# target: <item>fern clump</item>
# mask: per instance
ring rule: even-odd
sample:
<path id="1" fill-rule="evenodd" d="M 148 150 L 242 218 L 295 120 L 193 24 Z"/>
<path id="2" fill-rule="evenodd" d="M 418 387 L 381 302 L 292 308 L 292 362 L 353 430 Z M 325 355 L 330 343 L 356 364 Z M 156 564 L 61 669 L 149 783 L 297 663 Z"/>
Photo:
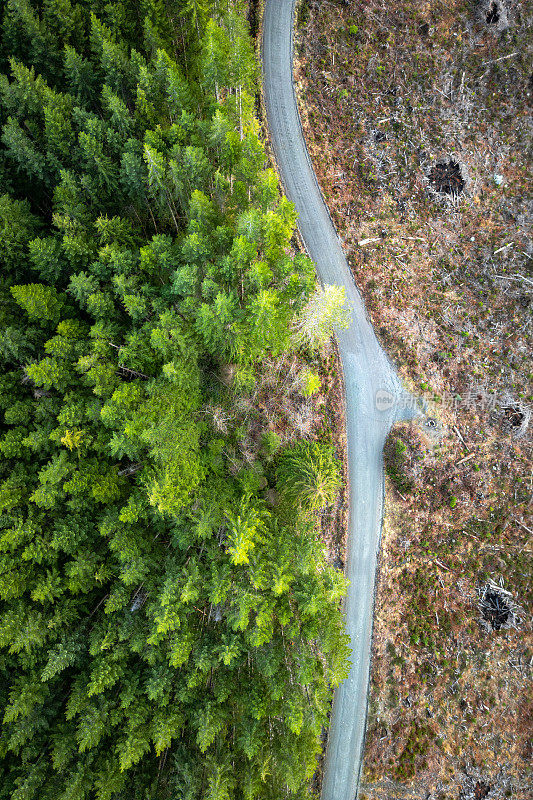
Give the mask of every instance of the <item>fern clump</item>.
<path id="1" fill-rule="evenodd" d="M 282 498 L 291 505 L 296 505 L 306 512 L 313 512 L 333 503 L 340 485 L 340 465 L 332 446 L 324 443 L 303 441 L 284 451 L 281 457 L 276 472 L 278 490 Z"/>

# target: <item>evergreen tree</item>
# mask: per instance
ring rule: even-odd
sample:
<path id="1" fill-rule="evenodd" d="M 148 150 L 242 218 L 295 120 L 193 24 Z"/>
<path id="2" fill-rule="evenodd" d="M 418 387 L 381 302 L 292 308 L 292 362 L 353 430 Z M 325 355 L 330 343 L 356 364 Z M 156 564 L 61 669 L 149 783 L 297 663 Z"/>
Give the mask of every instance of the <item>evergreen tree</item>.
<path id="1" fill-rule="evenodd" d="M 345 674 L 347 652 L 339 608 L 345 581 L 325 562 L 309 511 L 331 500 L 339 477 L 331 451 L 318 444 L 307 456 L 297 448 L 272 456 L 277 444 L 263 450 L 256 465 L 235 464 L 236 441 L 251 425 L 215 431 L 211 422 L 214 401 L 230 408 L 254 385 L 261 362 L 288 351 L 296 312 L 302 326 L 315 277 L 309 259 L 287 255 L 296 217 L 293 207 L 279 195 L 275 174 L 268 169 L 253 110 L 256 66 L 240 0 L 221 6 L 198 0 L 182 2 L 115 0 L 9 0 L 0 10 L 0 263 L 0 800 L 272 799 L 305 797 L 315 767 L 333 688 Z M 277 464 L 279 482 L 288 470 L 283 504 L 269 511 L 262 490 L 275 485 Z M 237 374 L 230 390 L 215 377 L 232 359 Z M 320 323 L 328 331 L 340 315 L 327 312 Z"/>
<path id="2" fill-rule="evenodd" d="M 345 308 L 345 288 L 341 287 L 328 285 L 323 288 L 319 286 L 301 311 L 295 323 L 295 340 L 298 345 L 305 345 L 313 349 L 320 349 L 326 346 L 336 330 L 349 327 L 351 319 L 349 310 Z"/>

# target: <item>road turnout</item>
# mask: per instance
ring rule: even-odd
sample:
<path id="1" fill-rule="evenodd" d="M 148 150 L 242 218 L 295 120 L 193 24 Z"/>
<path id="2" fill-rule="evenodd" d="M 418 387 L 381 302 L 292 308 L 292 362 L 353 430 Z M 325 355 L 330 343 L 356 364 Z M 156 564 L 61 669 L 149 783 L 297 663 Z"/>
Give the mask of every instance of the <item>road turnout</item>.
<path id="1" fill-rule="evenodd" d="M 347 330 L 339 332 L 338 339 L 345 381 L 349 495 L 349 528 L 345 573 L 350 582 L 345 604 L 345 623 L 352 647 L 351 669 L 348 677 L 339 687 L 334 696 L 323 779 L 322 800 L 352 800 L 356 797 L 363 752 L 369 682 L 376 565 L 381 533 L 384 485 L 382 455 L 384 442 L 393 421 L 409 414 L 401 411 L 403 395 L 401 383 L 391 363 L 382 349 L 367 318 L 361 297 L 355 285 L 339 239 L 322 196 L 305 143 L 296 102 L 293 80 L 293 35 L 295 0 L 265 0 L 262 33 L 263 93 L 270 141 L 278 170 L 286 195 L 294 204 L 298 212 L 298 228 L 308 254 L 314 262 L 321 283 L 345 286 L 347 305 L 351 308 L 351 324 Z"/>

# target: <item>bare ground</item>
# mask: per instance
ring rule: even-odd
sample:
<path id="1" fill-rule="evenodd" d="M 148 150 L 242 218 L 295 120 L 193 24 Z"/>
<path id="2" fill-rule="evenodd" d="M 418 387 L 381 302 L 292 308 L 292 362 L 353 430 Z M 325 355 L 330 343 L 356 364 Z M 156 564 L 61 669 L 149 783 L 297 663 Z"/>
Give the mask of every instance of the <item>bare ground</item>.
<path id="1" fill-rule="evenodd" d="M 301 114 L 315 169 L 376 329 L 409 386 L 426 401 L 431 427 L 400 426 L 391 436 L 386 455 L 389 483 L 376 612 L 372 686 L 363 793 L 368 798 L 410 797 L 437 800 L 526 798 L 532 713 L 529 677 L 533 648 L 528 614 L 531 561 L 531 328 L 532 260 L 530 178 L 532 79 L 529 7 L 523 2 L 467 2 L 460 0 L 397 3 L 355 0 L 342 5 L 324 2 L 301 6 L 297 72 Z M 489 579 L 505 588 L 523 611 L 510 627 L 494 630 L 480 625 L 479 592 Z"/>

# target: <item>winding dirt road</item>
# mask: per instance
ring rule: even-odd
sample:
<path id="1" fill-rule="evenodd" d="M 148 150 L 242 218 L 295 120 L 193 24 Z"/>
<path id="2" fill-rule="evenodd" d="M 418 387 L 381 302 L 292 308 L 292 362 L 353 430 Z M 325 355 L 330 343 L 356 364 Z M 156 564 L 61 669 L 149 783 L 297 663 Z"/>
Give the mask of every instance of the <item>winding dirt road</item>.
<path id="1" fill-rule="evenodd" d="M 356 797 L 364 743 L 370 664 L 376 564 L 380 540 L 384 486 L 382 459 L 383 444 L 392 423 L 400 416 L 398 399 L 403 396 L 400 380 L 380 345 L 367 318 L 362 300 L 353 280 L 340 242 L 322 197 L 304 140 L 293 85 L 293 32 L 295 0 L 265 0 L 262 36 L 263 88 L 270 139 L 285 192 L 299 213 L 298 227 L 308 253 L 314 261 L 321 283 L 343 285 L 352 311 L 351 327 L 338 336 L 346 386 L 346 424 L 348 444 L 349 504 L 349 529 L 346 575 L 350 582 L 345 604 L 346 629 L 350 637 L 352 650 L 352 664 L 349 676 L 335 693 L 330 727 L 321 800 L 352 800 Z"/>

